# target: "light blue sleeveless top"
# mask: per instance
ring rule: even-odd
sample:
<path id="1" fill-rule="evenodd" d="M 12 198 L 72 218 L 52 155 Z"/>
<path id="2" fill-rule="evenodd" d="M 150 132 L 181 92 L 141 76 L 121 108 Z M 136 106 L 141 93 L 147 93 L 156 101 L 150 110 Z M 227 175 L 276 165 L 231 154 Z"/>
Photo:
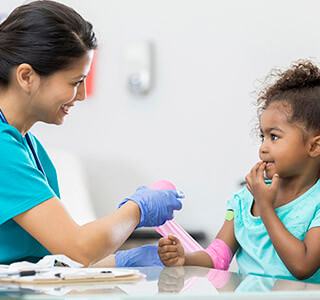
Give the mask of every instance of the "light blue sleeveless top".
<path id="1" fill-rule="evenodd" d="M 253 202 L 253 197 L 246 187 L 244 188 L 230 198 L 227 204 L 227 209 L 232 209 L 234 212 L 234 222 L 235 236 L 240 246 L 236 254 L 237 261 L 240 273 L 247 274 L 274 276 L 290 279 L 294 279 L 280 258 L 275 250 L 264 225 L 260 217 L 256 217 L 251 214 L 251 210 Z M 308 230 L 314 227 L 320 227 L 320 180 L 302 195 L 293 201 L 276 209 L 276 213 L 289 232 L 302 241 Z M 320 283 L 320 273 L 318 270 L 308 281 Z"/>

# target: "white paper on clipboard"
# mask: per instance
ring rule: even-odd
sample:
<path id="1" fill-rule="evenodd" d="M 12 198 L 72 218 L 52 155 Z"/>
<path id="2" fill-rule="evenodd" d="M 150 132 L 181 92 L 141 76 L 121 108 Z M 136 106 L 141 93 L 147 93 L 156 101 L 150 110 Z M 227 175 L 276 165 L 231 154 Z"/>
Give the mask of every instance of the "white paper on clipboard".
<path id="1" fill-rule="evenodd" d="M 133 269 L 101 268 L 79 268 L 57 267 L 53 267 L 55 268 L 41 269 L 41 273 L 38 273 L 32 276 L 26 276 L 20 277 L 19 275 L 9 276 L 4 278 L 0 278 L 0 282 L 11 282 L 27 284 L 55 284 L 66 283 L 89 282 L 108 282 L 132 280 L 136 280 L 140 279 L 142 274 L 137 270 Z"/>

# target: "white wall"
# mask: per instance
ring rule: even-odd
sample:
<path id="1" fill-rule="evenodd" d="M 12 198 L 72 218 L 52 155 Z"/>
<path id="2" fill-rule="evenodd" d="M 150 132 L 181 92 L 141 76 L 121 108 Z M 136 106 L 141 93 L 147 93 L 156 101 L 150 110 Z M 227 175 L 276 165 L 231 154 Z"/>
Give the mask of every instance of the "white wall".
<path id="1" fill-rule="evenodd" d="M 257 160 L 257 146 L 249 135 L 252 126 L 249 122 L 255 114 L 251 104 L 254 99 L 250 94 L 255 89 L 256 79 L 262 79 L 274 66 L 287 67 L 293 60 L 320 56 L 319 24 L 320 1 L 270 0 L 266 1 L 246 0 L 241 1 L 185 0 L 65 0 L 60 1 L 73 7 L 94 24 L 100 43 L 97 60 L 96 89 L 94 96 L 76 107 L 61 127 L 38 124 L 33 131 L 48 147 L 64 147 L 77 152 L 81 157 L 88 173 L 93 200 L 98 217 L 113 212 L 121 198 L 131 194 L 138 185 L 151 185 L 153 181 L 162 178 L 170 179 L 186 193 L 183 210 L 176 214 L 177 221 L 187 229 L 204 230 L 211 236 L 215 235 L 223 221 L 226 201 L 238 188 L 238 184 Z M 126 43 L 139 39 L 152 41 L 155 49 L 155 85 L 151 93 L 143 98 L 132 97 L 126 90 L 125 70 L 123 53 Z"/>

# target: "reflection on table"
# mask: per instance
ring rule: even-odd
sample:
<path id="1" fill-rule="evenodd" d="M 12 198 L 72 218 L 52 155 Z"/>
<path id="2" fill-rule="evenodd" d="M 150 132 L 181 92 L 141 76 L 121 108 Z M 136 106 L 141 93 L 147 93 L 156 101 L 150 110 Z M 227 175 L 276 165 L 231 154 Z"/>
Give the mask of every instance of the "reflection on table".
<path id="1" fill-rule="evenodd" d="M 158 285 L 158 291 L 161 293 L 186 293 L 187 291 L 200 292 L 196 285 L 203 287 L 203 283 L 200 286 L 199 281 L 203 281 L 210 282 L 213 288 L 212 293 L 217 293 L 232 292 L 236 293 L 257 292 L 284 291 L 318 290 L 320 295 L 320 285 L 301 281 L 289 280 L 269 277 L 250 275 L 246 275 L 211 269 L 196 267 L 174 267 L 170 268 L 164 268 L 159 276 Z"/>
<path id="2" fill-rule="evenodd" d="M 235 273 L 199 267 L 173 267 L 169 268 L 153 267 L 144 267 L 138 269 L 145 274 L 145 278 L 132 282 L 97 283 L 77 284 L 34 285 L 0 284 L 0 298 L 21 299 L 43 299 L 47 295 L 61 297 L 65 299 L 80 295 L 88 299 L 96 299 L 102 297 L 112 296 L 118 295 L 117 299 L 122 299 L 122 296 L 129 296 L 133 297 L 157 295 L 158 300 L 160 295 L 166 296 L 166 294 L 193 295 L 217 297 L 223 297 L 224 293 L 229 298 L 235 298 L 250 293 L 260 293 L 268 295 L 277 295 L 277 292 L 285 292 L 291 295 L 296 292 L 306 291 L 304 295 L 310 295 L 310 291 L 320 299 L 320 285 L 305 282 L 250 275 L 243 275 Z"/>

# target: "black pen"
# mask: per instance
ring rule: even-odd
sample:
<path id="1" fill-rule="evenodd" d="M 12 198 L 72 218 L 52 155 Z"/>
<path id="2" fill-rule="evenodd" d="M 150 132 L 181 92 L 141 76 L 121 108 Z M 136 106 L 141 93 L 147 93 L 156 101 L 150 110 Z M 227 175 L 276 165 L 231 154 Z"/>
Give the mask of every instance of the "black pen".
<path id="1" fill-rule="evenodd" d="M 17 275 L 21 277 L 28 276 L 33 276 L 37 274 L 37 273 L 46 272 L 43 270 L 25 270 L 23 271 L 11 272 L 5 273 L 1 273 L 0 271 L 0 278 L 4 278 L 9 276 L 13 276 Z"/>

